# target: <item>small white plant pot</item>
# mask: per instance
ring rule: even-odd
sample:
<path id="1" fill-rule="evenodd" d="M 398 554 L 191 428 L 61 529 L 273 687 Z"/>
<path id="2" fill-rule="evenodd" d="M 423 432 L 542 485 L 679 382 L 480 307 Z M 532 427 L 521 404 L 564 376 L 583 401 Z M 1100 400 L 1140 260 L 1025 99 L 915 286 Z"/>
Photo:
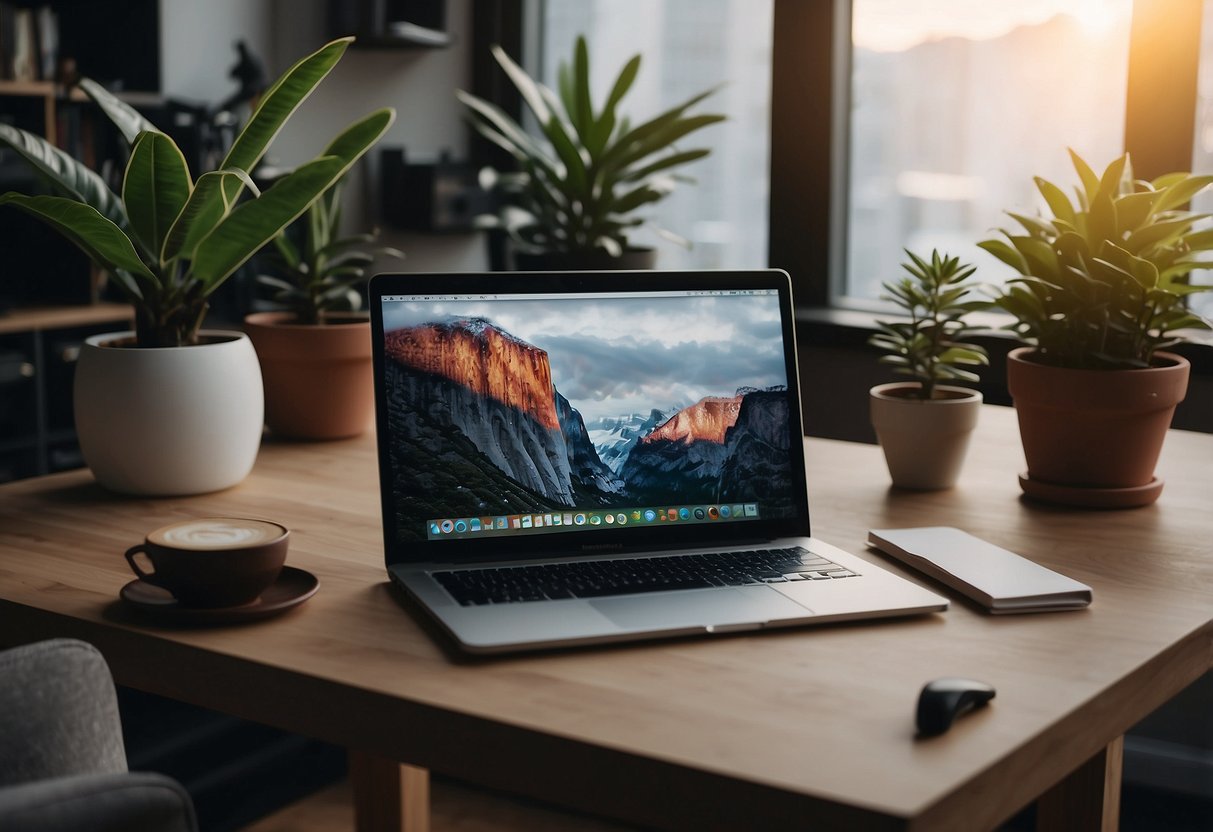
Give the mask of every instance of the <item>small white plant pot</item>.
<path id="1" fill-rule="evenodd" d="M 975 428 L 983 399 L 979 392 L 967 388 L 947 386 L 936 386 L 936 398 L 926 401 L 907 394 L 919 388 L 918 382 L 898 382 L 876 386 L 870 390 L 871 421 L 884 452 L 893 484 L 904 489 L 935 490 L 953 487 L 957 481 L 968 446 L 970 434 Z"/>
<path id="2" fill-rule="evenodd" d="M 163 348 L 138 348 L 113 344 L 133 341 L 133 332 L 112 333 L 88 337 L 81 349 L 75 373 L 74 408 L 77 434 L 84 459 L 102 486 L 120 493 L 156 496 L 188 495 L 217 491 L 237 484 L 249 474 L 260 446 L 264 409 L 262 379 L 256 354 L 247 336 L 240 332 L 204 331 L 200 345 Z"/>

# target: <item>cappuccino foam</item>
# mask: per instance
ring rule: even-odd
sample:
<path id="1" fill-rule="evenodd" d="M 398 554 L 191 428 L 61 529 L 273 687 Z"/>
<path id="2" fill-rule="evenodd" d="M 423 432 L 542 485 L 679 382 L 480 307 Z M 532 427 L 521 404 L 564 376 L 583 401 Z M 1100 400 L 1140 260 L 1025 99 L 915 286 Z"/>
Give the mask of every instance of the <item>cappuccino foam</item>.
<path id="1" fill-rule="evenodd" d="M 158 529 L 148 535 L 149 542 L 166 547 L 195 550 L 224 550 L 242 548 L 270 542 L 282 537 L 287 531 L 281 526 L 271 522 L 248 519 L 230 518 L 208 518 L 181 522 Z"/>

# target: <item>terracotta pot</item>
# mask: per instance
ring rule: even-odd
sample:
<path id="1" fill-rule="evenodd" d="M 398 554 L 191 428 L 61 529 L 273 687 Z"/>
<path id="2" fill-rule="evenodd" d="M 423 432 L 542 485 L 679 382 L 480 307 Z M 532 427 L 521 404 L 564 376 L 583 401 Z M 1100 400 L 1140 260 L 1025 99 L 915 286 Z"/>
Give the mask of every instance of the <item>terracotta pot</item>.
<path id="1" fill-rule="evenodd" d="M 1125 370 L 1079 370 L 1054 367 L 1035 362 L 1032 348 L 1018 348 L 1008 355 L 1008 387 L 1016 408 L 1028 471 L 1021 483 L 1030 495 L 1068 504 L 1112 507 L 1153 503 L 1161 491 L 1161 481 L 1154 477 L 1155 466 L 1176 405 L 1185 397 L 1191 364 L 1179 355 L 1155 353 L 1155 368 Z"/>
<path id="2" fill-rule="evenodd" d="M 516 250 L 513 255 L 516 269 L 523 271 L 575 271 L 598 270 L 652 270 L 656 267 L 657 251 L 652 248 L 629 248 L 619 256 L 613 256 L 601 250 L 581 253 L 557 252 L 530 253 Z"/>
<path id="3" fill-rule="evenodd" d="M 918 382 L 898 382 L 876 386 L 870 390 L 871 420 L 883 450 L 893 483 L 897 487 L 922 490 L 935 490 L 953 487 L 958 477 L 968 446 L 970 435 L 975 428 L 983 399 L 980 392 L 962 387 L 936 386 L 938 398 L 926 400 L 913 397 L 913 392 L 921 388 Z"/>
<path id="4" fill-rule="evenodd" d="M 119 347 L 106 344 L 133 340 L 134 332 L 111 333 L 87 338 L 81 350 L 75 372 L 73 399 L 76 429 L 82 454 L 99 483 L 111 490 L 129 494 L 169 496 L 205 493 L 230 487 L 245 479 L 256 459 L 263 430 L 263 399 L 260 367 L 249 339 L 240 332 L 202 331 L 200 345 L 162 348 Z"/>
<path id="5" fill-rule="evenodd" d="M 249 315 L 244 322 L 260 360 L 265 384 L 265 421 L 272 432 L 283 437 L 306 439 L 335 439 L 356 436 L 366 431 L 373 421 L 374 407 L 370 322 L 361 316 L 323 325 L 294 324 L 295 315 L 289 312 L 267 312 Z"/>

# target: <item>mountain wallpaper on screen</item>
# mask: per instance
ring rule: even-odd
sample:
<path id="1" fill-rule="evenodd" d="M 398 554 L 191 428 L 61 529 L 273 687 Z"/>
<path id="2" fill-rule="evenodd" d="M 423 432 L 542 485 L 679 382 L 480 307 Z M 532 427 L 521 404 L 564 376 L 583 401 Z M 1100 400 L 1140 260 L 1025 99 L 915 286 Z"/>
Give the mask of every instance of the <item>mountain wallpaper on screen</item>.
<path id="1" fill-rule="evenodd" d="M 398 530 L 401 539 L 424 539 L 427 520 L 604 507 L 762 500 L 764 516 L 790 513 L 786 389 L 738 389 L 733 395 L 709 396 L 668 416 L 656 407 L 646 416 L 625 413 L 616 419 L 599 419 L 589 431 L 578 409 L 554 387 L 548 352 L 509 334 L 483 317 L 463 317 L 394 329 L 385 335 L 386 396 Z"/>

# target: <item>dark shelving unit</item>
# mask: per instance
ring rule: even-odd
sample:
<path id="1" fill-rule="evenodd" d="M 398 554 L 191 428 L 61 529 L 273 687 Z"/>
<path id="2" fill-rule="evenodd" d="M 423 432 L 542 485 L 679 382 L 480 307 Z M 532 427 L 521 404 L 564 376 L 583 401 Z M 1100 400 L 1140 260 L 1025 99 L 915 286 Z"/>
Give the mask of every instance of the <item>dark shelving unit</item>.
<path id="1" fill-rule="evenodd" d="M 352 34 L 356 36 L 354 48 L 393 49 L 412 49 L 443 48 L 450 45 L 452 40 L 446 29 L 446 0 L 358 0 L 354 2 L 330 0 L 328 7 L 329 29 L 332 36 L 337 37 Z"/>

